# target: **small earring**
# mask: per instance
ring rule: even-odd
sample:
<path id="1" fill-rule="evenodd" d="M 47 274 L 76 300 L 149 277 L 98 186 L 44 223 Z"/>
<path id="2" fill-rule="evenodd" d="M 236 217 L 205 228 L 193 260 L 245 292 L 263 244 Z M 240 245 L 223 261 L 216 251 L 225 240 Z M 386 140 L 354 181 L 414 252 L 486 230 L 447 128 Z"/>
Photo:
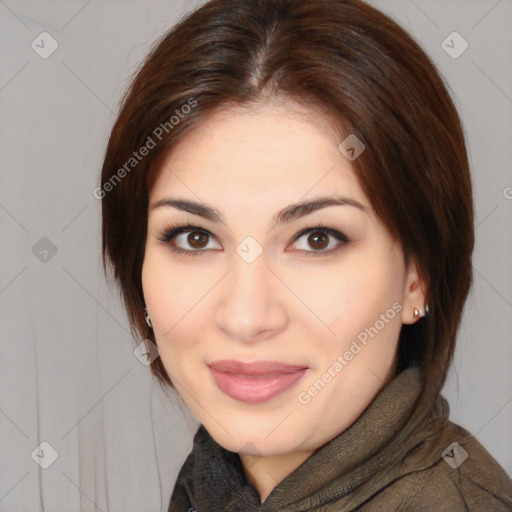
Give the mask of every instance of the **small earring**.
<path id="1" fill-rule="evenodd" d="M 150 329 L 152 329 L 152 324 L 146 307 L 144 310 L 144 311 L 146 323 L 147 323 Z"/>
<path id="2" fill-rule="evenodd" d="M 413 313 L 415 318 L 418 318 L 420 316 L 420 312 L 418 308 L 414 308 L 414 309 Z"/>
<path id="3" fill-rule="evenodd" d="M 429 312 L 429 307 L 427 303 L 425 306 L 425 314 L 428 314 Z"/>

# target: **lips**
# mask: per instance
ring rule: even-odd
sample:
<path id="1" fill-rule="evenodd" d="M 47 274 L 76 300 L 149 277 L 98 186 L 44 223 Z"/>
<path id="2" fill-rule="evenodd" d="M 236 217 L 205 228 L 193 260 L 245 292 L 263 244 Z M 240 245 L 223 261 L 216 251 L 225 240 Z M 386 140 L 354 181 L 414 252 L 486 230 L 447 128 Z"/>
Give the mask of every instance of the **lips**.
<path id="1" fill-rule="evenodd" d="M 270 361 L 259 361 L 251 363 L 245 363 L 234 360 L 223 360 L 213 362 L 208 364 L 215 382 L 220 390 L 233 399 L 244 402 L 253 403 L 261 403 L 267 401 L 284 392 L 297 383 L 308 370 L 308 366 L 298 365 L 291 365 L 280 362 Z"/>
<path id="2" fill-rule="evenodd" d="M 245 363 L 234 360 L 224 360 L 211 363 L 207 366 L 221 372 L 248 375 L 263 375 L 273 373 L 291 373 L 306 368 L 306 366 L 289 365 L 284 363 L 271 361 L 259 361 L 251 363 Z"/>

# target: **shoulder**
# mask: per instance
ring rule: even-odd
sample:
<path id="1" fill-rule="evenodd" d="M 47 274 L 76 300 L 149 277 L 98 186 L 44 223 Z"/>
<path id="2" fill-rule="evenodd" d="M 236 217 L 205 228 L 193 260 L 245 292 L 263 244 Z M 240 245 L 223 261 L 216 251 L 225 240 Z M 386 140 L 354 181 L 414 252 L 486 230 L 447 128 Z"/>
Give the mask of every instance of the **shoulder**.
<path id="1" fill-rule="evenodd" d="M 396 510 L 402 512 L 430 512 L 434 510 L 438 512 L 478 512 L 482 511 L 507 512 L 512 511 L 512 496 L 509 491 L 507 496 L 503 490 L 494 491 L 488 487 L 482 487 L 481 483 L 456 470 L 450 473 L 443 467 L 444 461 L 426 470 L 408 474 L 393 483 L 380 492 L 371 508 L 363 508 L 364 512 L 373 510 L 373 506 L 381 503 L 391 503 L 396 501 Z"/>
<path id="2" fill-rule="evenodd" d="M 403 462 L 406 469 L 399 478 L 390 483 L 375 497 L 377 502 L 388 503 L 393 501 L 394 497 L 401 497 L 397 510 L 418 512 L 435 510 L 439 512 L 485 511 L 504 512 L 512 510 L 512 481 L 505 471 L 474 436 L 462 427 L 448 421 L 438 437 L 424 440 Z"/>

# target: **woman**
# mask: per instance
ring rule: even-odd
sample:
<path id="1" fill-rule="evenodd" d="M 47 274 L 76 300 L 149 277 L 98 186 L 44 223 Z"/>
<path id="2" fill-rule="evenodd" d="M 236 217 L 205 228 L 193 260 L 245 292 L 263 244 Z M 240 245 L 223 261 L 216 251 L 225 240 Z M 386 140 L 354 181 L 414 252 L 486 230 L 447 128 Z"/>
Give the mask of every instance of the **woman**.
<path id="1" fill-rule="evenodd" d="M 512 510 L 512 480 L 470 433 L 449 421 L 448 403 L 440 394 L 452 357 L 464 303 L 472 282 L 473 204 L 469 167 L 461 121 L 438 72 L 421 48 L 388 17 L 359 0 L 212 0 L 190 14 L 156 44 L 132 83 L 110 137 L 102 172 L 104 265 L 113 264 L 134 333 L 144 337 L 152 372 L 164 386 L 173 386 L 201 424 L 175 486 L 168 511 L 413 511 Z"/>

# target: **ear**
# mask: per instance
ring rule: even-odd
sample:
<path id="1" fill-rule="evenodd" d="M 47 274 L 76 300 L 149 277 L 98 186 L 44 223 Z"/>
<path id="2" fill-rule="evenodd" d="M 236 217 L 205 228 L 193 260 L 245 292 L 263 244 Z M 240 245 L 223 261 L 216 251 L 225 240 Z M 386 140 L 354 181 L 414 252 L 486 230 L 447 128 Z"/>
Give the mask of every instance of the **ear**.
<path id="1" fill-rule="evenodd" d="M 402 319 L 402 324 L 413 324 L 422 317 L 425 316 L 426 296 L 426 284 L 419 272 L 417 264 L 415 259 L 411 259 L 409 263 L 404 290 L 403 300 Z M 415 308 L 419 310 L 420 314 L 419 316 L 414 316 L 414 310 Z"/>

